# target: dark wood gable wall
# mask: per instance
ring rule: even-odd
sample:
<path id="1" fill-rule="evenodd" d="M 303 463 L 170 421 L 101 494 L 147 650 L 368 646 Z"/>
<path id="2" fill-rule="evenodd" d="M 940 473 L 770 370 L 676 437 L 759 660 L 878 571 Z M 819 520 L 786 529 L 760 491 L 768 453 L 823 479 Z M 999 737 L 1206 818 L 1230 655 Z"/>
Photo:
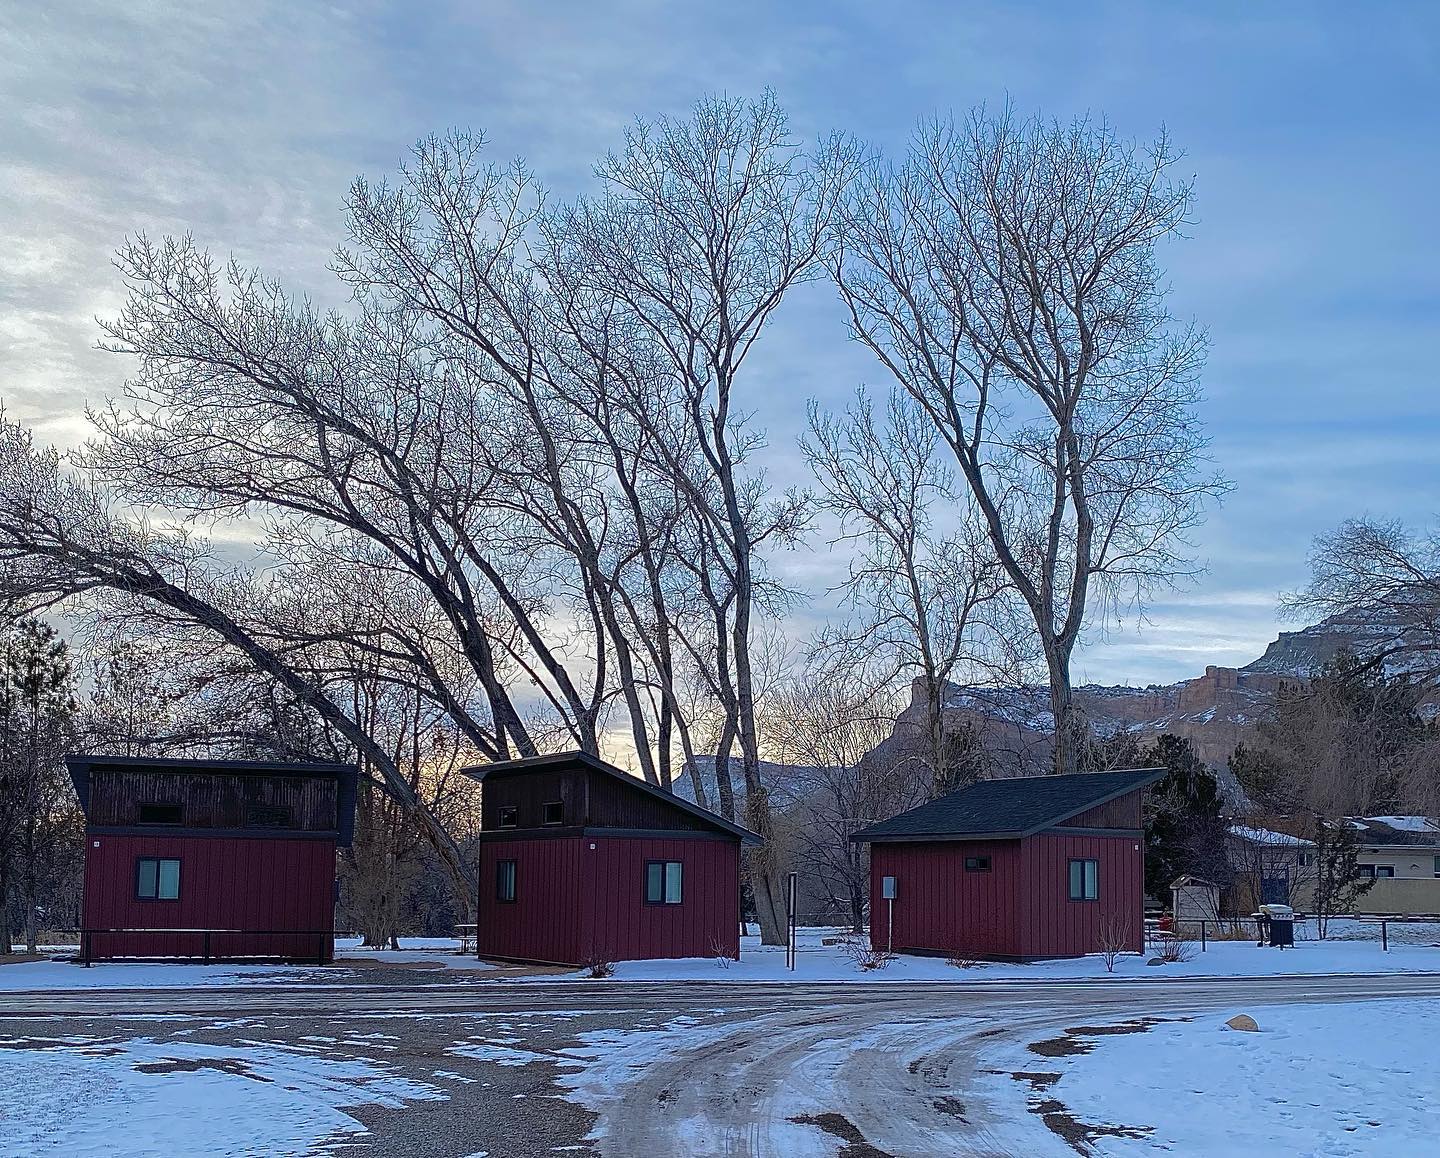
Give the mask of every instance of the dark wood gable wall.
<path id="1" fill-rule="evenodd" d="M 715 831 L 711 826 L 665 800 L 651 795 L 638 787 L 633 787 L 607 774 L 591 770 L 586 772 L 589 778 L 589 810 L 586 822 L 589 826 L 628 829 L 691 831 Z"/>
<path id="2" fill-rule="evenodd" d="M 557 801 L 562 802 L 562 826 L 577 826 L 582 824 L 585 811 L 585 784 L 583 772 L 577 768 L 529 772 L 517 775 L 487 777 L 482 784 L 482 829 L 487 830 L 501 829 L 500 813 L 503 808 L 514 807 L 518 809 L 518 823 L 512 827 L 523 829 L 540 828 L 543 822 L 543 805 Z"/>
<path id="3" fill-rule="evenodd" d="M 1143 790 L 1136 790 L 1062 820 L 1056 827 L 1069 828 L 1121 829 L 1137 829 L 1143 826 L 1142 805 Z"/>
<path id="4" fill-rule="evenodd" d="M 543 827 L 543 805 L 558 801 L 563 804 L 561 827 L 598 827 L 639 830 L 709 832 L 714 829 L 677 806 L 603 772 L 579 767 L 486 777 L 482 789 L 482 828 L 487 831 L 501 829 L 501 809 L 513 807 L 519 811 L 514 827 L 523 830 Z"/>
<path id="5" fill-rule="evenodd" d="M 249 828 L 286 829 L 304 832 L 335 832 L 337 825 L 337 784 L 334 778 L 190 771 L 179 772 L 96 768 L 91 773 L 88 824 L 96 828 L 129 827 L 139 825 L 141 804 L 180 805 L 179 827 L 234 830 Z"/>

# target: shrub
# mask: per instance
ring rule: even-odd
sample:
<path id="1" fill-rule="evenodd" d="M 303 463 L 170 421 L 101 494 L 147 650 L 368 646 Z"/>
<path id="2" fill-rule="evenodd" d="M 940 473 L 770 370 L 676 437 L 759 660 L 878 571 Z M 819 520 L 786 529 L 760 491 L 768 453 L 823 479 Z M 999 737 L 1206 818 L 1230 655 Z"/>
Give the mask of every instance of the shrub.
<path id="1" fill-rule="evenodd" d="M 842 946 L 846 956 L 863 971 L 871 971 L 885 968 L 892 958 L 882 950 L 874 948 L 864 941 L 855 941 Z"/>
<path id="2" fill-rule="evenodd" d="M 615 963 L 600 955 L 591 955 L 582 962 L 582 968 L 587 978 L 594 979 L 604 979 L 613 976 L 615 969 Z"/>
<path id="3" fill-rule="evenodd" d="M 1097 934 L 1097 944 L 1107 972 L 1114 972 L 1116 959 L 1127 948 L 1128 934 L 1127 922 L 1121 914 L 1110 913 L 1101 917 Z"/>
<path id="4" fill-rule="evenodd" d="M 1194 956 L 1194 943 L 1178 935 L 1166 939 L 1160 943 L 1158 956 L 1161 961 L 1167 963 L 1178 963 L 1188 961 Z"/>

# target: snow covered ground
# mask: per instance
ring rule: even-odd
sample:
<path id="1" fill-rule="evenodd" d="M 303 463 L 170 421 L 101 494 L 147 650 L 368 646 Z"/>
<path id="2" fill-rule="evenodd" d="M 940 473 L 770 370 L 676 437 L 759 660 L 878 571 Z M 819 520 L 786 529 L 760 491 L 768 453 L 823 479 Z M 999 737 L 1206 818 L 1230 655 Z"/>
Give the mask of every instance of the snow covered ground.
<path id="1" fill-rule="evenodd" d="M 146 1154 L 264 1155 L 269 1156 L 330 1153 L 326 1139 L 339 1143 L 366 1131 L 344 1108 L 365 1104 L 389 1106 L 445 1097 L 442 1091 L 389 1073 L 382 1062 L 322 1057 L 307 1049 L 257 1042 L 238 1047 L 146 1039 L 113 1040 L 72 1037 L 42 1040 L 0 1036 L 0 1152 L 12 1158 L 60 1154 L 82 1158 L 117 1154 L 117 1137 L 146 1140 Z"/>
<path id="2" fill-rule="evenodd" d="M 351 965 L 424 965 L 470 971 L 494 968 L 470 956 L 459 956 L 455 938 L 400 938 L 401 950 L 360 949 L 359 938 L 336 939 L 336 963 L 332 966 L 165 963 L 161 962 L 104 962 L 85 968 L 60 960 L 29 961 L 0 965 L 0 992 L 20 990 L 114 988 L 159 988 L 245 984 L 263 980 L 289 982 L 335 980 L 336 970 Z M 76 952 L 76 948 L 46 947 L 46 952 L 67 955 Z"/>
<path id="3" fill-rule="evenodd" d="M 1162 1021 L 1139 1033 L 1072 1035 L 1067 1040 L 1082 1052 L 1059 1056 L 1012 1045 L 994 1056 L 984 1092 L 1001 1101 L 1025 1090 L 1033 1116 L 1016 1116 L 1011 1144 L 1017 1153 L 1063 1153 L 1052 1135 L 1068 1130 L 1097 1155 L 1127 1156 L 1163 1152 L 1218 1157 L 1255 1155 L 1404 1156 L 1432 1153 L 1440 1126 L 1434 1075 L 1440 1056 L 1440 1002 L 1407 1000 L 1350 1004 L 1274 1006 L 1253 1010 L 1262 1032 L 1236 1032 L 1224 1027 L 1225 1016 L 1210 1014 L 1183 1021 Z"/>
<path id="4" fill-rule="evenodd" d="M 100 963 L 88 968 L 61 961 L 35 961 L 0 965 L 0 991 L 112 988 L 175 988 L 223 986 L 251 983 L 261 980 L 298 982 L 317 978 L 321 971 L 318 967 L 272 965 L 208 965 L 181 963 Z"/>
<path id="5" fill-rule="evenodd" d="M 1195 943 L 1189 960 L 1152 967 L 1146 963 L 1150 956 L 1124 955 L 1116 959 L 1114 974 L 1107 972 L 1101 956 L 1029 964 L 971 963 L 961 968 L 941 958 L 896 955 L 883 968 L 863 970 L 845 946 L 822 944 L 841 935 L 838 929 L 804 929 L 799 932 L 796 971 L 785 969 L 785 948 L 760 945 L 758 937 L 743 937 L 740 962 L 708 958 L 618 963 L 614 977 L 624 980 L 691 980 L 828 982 L 861 979 L 879 981 L 948 981 L 1108 979 L 1145 979 L 1184 977 L 1397 972 L 1440 972 L 1440 924 L 1390 926 L 1390 951 L 1381 951 L 1377 928 L 1356 922 L 1333 921 L 1328 941 L 1301 940 L 1294 949 L 1259 948 L 1253 941 L 1210 942 L 1205 952 Z"/>
<path id="6" fill-rule="evenodd" d="M 427 938 L 423 937 L 401 937 L 400 950 L 364 948 L 359 937 L 337 938 L 335 946 L 336 963 L 340 965 L 364 961 L 404 965 L 427 964 L 465 970 L 488 970 L 495 966 L 480 961 L 472 954 L 461 955 L 458 951 L 459 943 L 456 937 Z"/>

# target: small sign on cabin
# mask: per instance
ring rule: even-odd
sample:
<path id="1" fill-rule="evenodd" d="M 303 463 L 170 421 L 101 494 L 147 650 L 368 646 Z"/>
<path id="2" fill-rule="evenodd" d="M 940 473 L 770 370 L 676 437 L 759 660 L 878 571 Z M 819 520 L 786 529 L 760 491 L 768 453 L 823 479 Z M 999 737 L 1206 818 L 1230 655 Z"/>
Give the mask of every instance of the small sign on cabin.
<path id="1" fill-rule="evenodd" d="M 895 876 L 889 875 L 882 877 L 882 899 L 887 900 L 891 900 L 896 899 L 897 893 L 897 880 Z"/>

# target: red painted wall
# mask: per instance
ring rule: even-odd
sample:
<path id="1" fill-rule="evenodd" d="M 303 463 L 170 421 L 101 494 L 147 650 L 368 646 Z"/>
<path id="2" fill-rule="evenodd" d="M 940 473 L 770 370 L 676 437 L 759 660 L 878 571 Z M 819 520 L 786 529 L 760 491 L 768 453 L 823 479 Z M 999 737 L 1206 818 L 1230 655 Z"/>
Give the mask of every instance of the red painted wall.
<path id="1" fill-rule="evenodd" d="M 210 934 L 212 958 L 266 957 L 308 959 L 333 957 L 335 845 L 327 840 L 189 837 L 159 833 L 152 835 L 89 835 L 86 844 L 84 920 L 85 929 L 223 929 L 243 932 Z M 91 933 L 90 952 L 95 959 L 126 957 L 201 957 L 206 939 L 200 933 L 178 932 L 171 934 Z M 136 899 L 136 861 L 143 856 L 181 859 L 180 899 L 172 901 Z M 295 934 L 261 936 L 259 932 L 297 930 Z"/>
<path id="2" fill-rule="evenodd" d="M 921 843 L 877 843 L 872 846 L 871 889 L 871 943 L 880 950 L 888 946 L 890 903 L 881 898 L 883 876 L 897 877 L 897 896 L 893 904 L 893 947 L 896 951 L 915 950 L 949 953 L 970 957 L 1018 956 L 1021 854 L 1019 841 L 980 841 Z M 968 856 L 991 856 L 990 873 L 966 872 L 963 863 Z"/>
<path id="3" fill-rule="evenodd" d="M 595 957 L 613 961 L 739 954 L 739 852 L 737 840 L 577 836 L 485 841 L 479 857 L 480 888 L 477 915 L 478 956 L 573 964 Z M 646 860 L 677 860 L 683 864 L 683 902 L 679 905 L 649 905 L 644 902 L 643 875 Z M 496 864 L 506 859 L 516 861 L 516 902 L 503 904 L 496 899 Z"/>
<path id="4" fill-rule="evenodd" d="M 477 952 L 480 957 L 499 957 L 546 962 L 575 963 L 580 962 L 580 921 L 585 905 L 585 890 L 579 869 L 579 840 L 570 836 L 484 842 L 480 848 L 477 917 Z M 503 859 L 516 861 L 516 901 L 504 904 L 496 900 L 496 864 Z"/>
<path id="5" fill-rule="evenodd" d="M 1029 909 L 1029 919 L 1020 932 L 1026 956 L 1074 956 L 1098 951 L 1101 922 L 1112 916 L 1123 925 L 1127 951 L 1140 952 L 1143 946 L 1143 840 L 1138 837 L 1106 837 L 1042 834 L 1023 841 L 1022 892 L 1037 899 Z M 1099 862 L 1098 901 L 1074 903 L 1068 899 L 1068 859 L 1095 859 Z"/>
<path id="6" fill-rule="evenodd" d="M 583 941 L 600 956 L 610 960 L 739 956 L 739 844 L 735 840 L 589 837 L 580 841 L 582 869 L 590 884 L 589 904 L 582 930 Z M 644 903 L 643 876 L 646 861 L 678 861 L 683 864 L 683 902 L 678 905 L 653 905 Z"/>
<path id="7" fill-rule="evenodd" d="M 872 846 L 871 891 L 871 942 L 877 949 L 887 947 L 888 903 L 881 898 L 882 876 L 896 875 L 898 887 L 894 908 L 894 949 L 956 954 L 970 958 L 1074 956 L 1097 952 L 1101 919 L 1114 913 L 1124 924 L 1128 950 L 1140 952 L 1143 936 L 1143 855 L 1138 838 L 1041 835 L 1018 841 L 907 843 L 878 842 Z M 1099 860 L 1099 901 L 1085 902 L 1068 900 L 1068 860 L 1074 858 Z M 965 872 L 965 857 L 990 855 L 991 873 Z"/>

